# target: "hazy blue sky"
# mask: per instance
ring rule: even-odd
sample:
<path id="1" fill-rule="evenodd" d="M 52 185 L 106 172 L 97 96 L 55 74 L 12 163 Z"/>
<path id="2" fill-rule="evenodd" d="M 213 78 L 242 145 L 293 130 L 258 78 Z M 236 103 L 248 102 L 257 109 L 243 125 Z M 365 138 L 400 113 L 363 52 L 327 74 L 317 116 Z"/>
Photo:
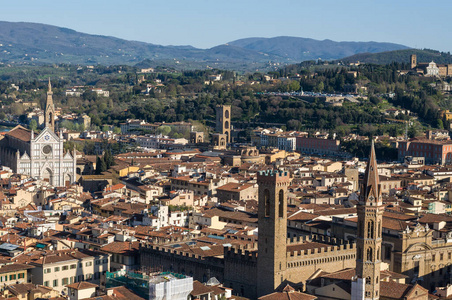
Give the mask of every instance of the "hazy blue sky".
<path id="1" fill-rule="evenodd" d="M 0 21 L 21 21 L 42 23 L 65 27 L 86 33 L 112 36 L 164 45 L 190 45 L 201 48 L 208 48 L 234 40 L 249 37 L 293 36 L 340 41 L 372 41 L 400 43 L 412 47 L 452 51 L 451 16 L 452 0 L 425 1 L 421 0 L 311 0 L 258 0 L 162 0 L 158 1 L 150 0 L 80 0 L 76 1 L 62 0 L 4 0 L 0 12 Z"/>

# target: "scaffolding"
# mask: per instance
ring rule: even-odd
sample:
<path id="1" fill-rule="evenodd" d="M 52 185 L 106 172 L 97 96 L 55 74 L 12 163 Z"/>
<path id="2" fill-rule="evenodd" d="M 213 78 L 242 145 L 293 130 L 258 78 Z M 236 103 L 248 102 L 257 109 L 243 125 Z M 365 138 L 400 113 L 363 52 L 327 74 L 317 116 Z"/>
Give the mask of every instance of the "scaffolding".
<path id="1" fill-rule="evenodd" d="M 120 286 L 124 286 L 131 290 L 144 299 L 157 300 L 186 300 L 189 294 L 193 289 L 193 278 L 185 275 L 169 272 L 162 272 L 152 273 L 148 275 L 143 273 L 128 271 L 118 271 L 116 272 L 107 272 L 106 277 L 106 287 L 109 288 Z"/>

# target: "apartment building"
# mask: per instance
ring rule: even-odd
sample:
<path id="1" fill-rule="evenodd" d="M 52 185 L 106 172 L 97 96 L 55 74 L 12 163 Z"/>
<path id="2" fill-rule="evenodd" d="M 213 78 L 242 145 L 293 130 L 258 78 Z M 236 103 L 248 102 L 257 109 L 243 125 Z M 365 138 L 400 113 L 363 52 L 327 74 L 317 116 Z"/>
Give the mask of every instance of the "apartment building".
<path id="1" fill-rule="evenodd" d="M 43 285 L 47 287 L 51 287 L 60 292 L 67 291 L 66 285 L 82 281 L 89 281 L 94 283 L 98 283 L 101 275 L 110 270 L 110 254 L 98 251 L 70 249 L 71 250 L 43 251 L 37 251 L 21 255 L 15 258 L 15 261 L 24 264 L 28 264 L 34 267 L 31 271 L 31 275 L 33 279 L 33 283 Z"/>

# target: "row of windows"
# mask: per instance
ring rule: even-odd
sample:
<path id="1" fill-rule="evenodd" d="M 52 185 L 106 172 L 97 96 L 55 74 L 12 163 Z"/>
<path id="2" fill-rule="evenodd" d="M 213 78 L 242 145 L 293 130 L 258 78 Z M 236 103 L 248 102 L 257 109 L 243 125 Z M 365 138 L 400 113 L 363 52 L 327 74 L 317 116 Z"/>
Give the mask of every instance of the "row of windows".
<path id="1" fill-rule="evenodd" d="M 9 279 L 10 281 L 13 280 L 25 278 L 25 273 L 21 273 L 17 274 L 11 274 L 9 275 Z M 6 276 L 0 276 L 0 282 L 4 282 L 8 281 L 8 275 L 4 275 Z"/>
<path id="2" fill-rule="evenodd" d="M 72 264 L 70 265 L 66 265 L 61 267 L 61 270 L 64 271 L 68 270 L 69 268 L 72 269 L 76 269 L 77 265 L 78 264 Z M 103 259 L 105 260 L 96 260 L 96 265 L 99 265 L 101 261 L 104 263 L 108 263 L 108 259 Z M 44 269 L 44 274 L 48 274 L 52 272 L 51 268 L 48 268 Z M 88 262 L 86 262 L 85 265 L 87 267 L 92 266 L 92 262 L 90 261 Z M 58 272 L 60 271 L 60 267 L 58 266 L 56 267 L 54 267 L 54 272 Z M 79 263 L 79 267 L 81 268 L 83 267 L 83 263 Z"/>
<path id="3" fill-rule="evenodd" d="M 444 253 L 440 253 L 439 260 L 443 260 L 444 258 Z M 432 261 L 436 261 L 436 254 L 432 254 Z M 452 254 L 450 251 L 448 254 L 448 258 L 449 260 L 452 259 Z"/>
<path id="4" fill-rule="evenodd" d="M 370 291 L 366 291 L 365 294 L 366 297 L 371 297 L 371 292 Z M 378 296 L 378 291 L 376 291 L 375 294 L 375 296 Z"/>
<path id="5" fill-rule="evenodd" d="M 83 281 L 86 280 L 90 280 L 94 279 L 96 280 L 100 278 L 101 272 L 97 272 L 93 274 L 91 273 L 84 275 L 82 275 L 69 277 L 63 278 L 61 280 L 61 285 L 63 286 L 77 282 Z M 52 281 L 52 287 L 58 287 L 60 282 L 59 279 L 56 279 Z M 45 281 L 43 286 L 49 287 L 50 281 Z"/>

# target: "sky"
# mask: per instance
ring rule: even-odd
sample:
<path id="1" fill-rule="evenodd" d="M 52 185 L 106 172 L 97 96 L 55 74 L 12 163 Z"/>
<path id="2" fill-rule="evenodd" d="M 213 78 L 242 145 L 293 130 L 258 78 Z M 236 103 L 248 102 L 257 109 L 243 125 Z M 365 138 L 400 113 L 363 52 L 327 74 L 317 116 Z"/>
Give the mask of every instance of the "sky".
<path id="1" fill-rule="evenodd" d="M 83 33 L 113 36 L 120 38 L 162 45 L 191 45 L 198 48 L 209 48 L 242 38 L 255 37 L 294 36 L 323 40 L 328 39 L 336 41 L 370 41 L 399 43 L 414 48 L 428 48 L 452 53 L 452 34 L 450 28 L 450 12 L 452 8 L 452 0 L 423 1 L 419 0 L 282 0 L 225 0 L 221 1 L 215 0 L 128 0 L 79 0 L 75 1 L 63 0 L 6 0 L 1 2 L 0 21 L 25 22 L 34 22 L 69 28 Z"/>

